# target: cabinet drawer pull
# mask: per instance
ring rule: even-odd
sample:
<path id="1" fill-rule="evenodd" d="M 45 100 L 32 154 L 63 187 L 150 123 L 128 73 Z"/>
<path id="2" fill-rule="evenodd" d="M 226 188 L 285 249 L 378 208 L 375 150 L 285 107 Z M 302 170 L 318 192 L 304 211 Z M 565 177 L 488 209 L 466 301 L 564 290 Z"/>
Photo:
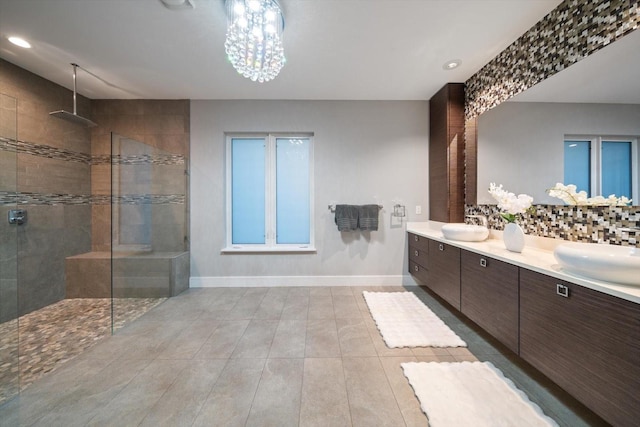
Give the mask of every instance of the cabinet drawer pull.
<path id="1" fill-rule="evenodd" d="M 569 297 L 569 288 L 565 285 L 560 284 L 556 284 L 556 293 L 561 296 L 567 298 Z"/>
<path id="2" fill-rule="evenodd" d="M 440 251 L 444 251 L 444 246 L 441 242 L 441 244 L 439 244 L 439 249 Z"/>
<path id="3" fill-rule="evenodd" d="M 419 255 L 419 251 L 417 250 L 415 250 L 415 257 L 418 257 Z"/>
<path id="4" fill-rule="evenodd" d="M 419 266 L 415 265 L 414 267 L 414 271 L 417 272 L 419 271 Z"/>
<path id="5" fill-rule="evenodd" d="M 487 267 L 487 260 L 484 258 L 480 258 L 480 266 L 483 267 Z"/>
<path id="6" fill-rule="evenodd" d="M 419 241 L 419 237 L 416 235 L 415 234 L 414 239 L 416 242 Z"/>

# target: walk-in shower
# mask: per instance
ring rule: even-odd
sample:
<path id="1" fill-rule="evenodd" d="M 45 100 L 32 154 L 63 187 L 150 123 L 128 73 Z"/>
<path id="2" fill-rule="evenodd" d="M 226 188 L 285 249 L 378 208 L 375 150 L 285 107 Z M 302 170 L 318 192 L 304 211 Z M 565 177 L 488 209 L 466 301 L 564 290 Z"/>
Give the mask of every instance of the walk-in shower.
<path id="1" fill-rule="evenodd" d="M 187 178 L 184 152 L 177 154 L 155 147 L 152 139 L 142 141 L 110 133 L 108 120 L 91 131 L 85 126 L 51 117 L 47 112 L 67 91 L 21 70 L 12 72 L 20 81 L 5 85 L 7 75 L 0 75 L 0 89 L 31 86 L 50 90 L 51 94 L 35 99 L 26 89 L 10 95 L 0 94 L 0 405 L 18 395 L 21 390 L 106 336 L 161 302 L 188 287 Z M 24 220 L 9 221 L 10 211 Z M 155 102 L 150 100 L 150 110 L 161 111 Z M 150 123 L 150 132 L 156 132 Z"/>

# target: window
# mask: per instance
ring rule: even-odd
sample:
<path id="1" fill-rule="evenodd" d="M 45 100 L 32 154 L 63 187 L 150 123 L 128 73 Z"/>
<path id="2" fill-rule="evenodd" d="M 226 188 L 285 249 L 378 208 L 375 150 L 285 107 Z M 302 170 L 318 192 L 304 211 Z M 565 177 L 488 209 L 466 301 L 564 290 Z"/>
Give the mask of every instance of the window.
<path id="1" fill-rule="evenodd" d="M 638 183 L 638 161 L 637 138 L 618 138 L 598 136 L 593 137 L 565 137 L 564 146 L 564 184 L 576 184 L 578 191 L 586 191 L 590 197 L 600 195 L 606 197 L 612 194 L 618 196 L 625 196 L 637 200 L 638 194 L 638 187 L 633 183 Z"/>
<path id="2" fill-rule="evenodd" d="M 227 181 L 226 185 L 227 219 L 227 243 L 224 252 L 287 251 L 314 251 L 313 214 L 313 141 L 311 135 L 273 134 L 256 134 L 252 135 L 227 135 L 226 150 Z"/>

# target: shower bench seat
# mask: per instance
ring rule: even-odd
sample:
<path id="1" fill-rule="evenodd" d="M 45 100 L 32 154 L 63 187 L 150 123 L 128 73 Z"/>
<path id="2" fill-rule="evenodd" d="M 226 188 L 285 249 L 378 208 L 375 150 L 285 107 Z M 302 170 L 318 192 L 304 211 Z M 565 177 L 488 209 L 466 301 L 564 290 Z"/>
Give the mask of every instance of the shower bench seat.
<path id="1" fill-rule="evenodd" d="M 116 253 L 113 258 L 113 294 L 111 279 L 112 260 L 110 252 L 99 252 L 95 251 L 67 257 L 65 261 L 66 289 L 66 298 L 107 298 L 111 297 L 126 298 L 154 298 L 175 296 L 188 288 L 189 284 L 189 252 L 150 252 Z"/>

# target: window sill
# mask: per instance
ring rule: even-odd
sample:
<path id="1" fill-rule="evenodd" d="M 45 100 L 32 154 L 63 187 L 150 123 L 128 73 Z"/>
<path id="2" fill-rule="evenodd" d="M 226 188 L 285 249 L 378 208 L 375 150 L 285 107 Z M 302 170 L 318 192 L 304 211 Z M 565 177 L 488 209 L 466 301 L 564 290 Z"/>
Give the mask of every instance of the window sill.
<path id="1" fill-rule="evenodd" d="M 240 254 L 271 253 L 275 254 L 282 253 L 317 253 L 316 247 L 310 246 L 303 246 L 294 245 L 290 246 L 270 247 L 231 246 L 223 248 L 221 251 L 222 254 Z"/>

